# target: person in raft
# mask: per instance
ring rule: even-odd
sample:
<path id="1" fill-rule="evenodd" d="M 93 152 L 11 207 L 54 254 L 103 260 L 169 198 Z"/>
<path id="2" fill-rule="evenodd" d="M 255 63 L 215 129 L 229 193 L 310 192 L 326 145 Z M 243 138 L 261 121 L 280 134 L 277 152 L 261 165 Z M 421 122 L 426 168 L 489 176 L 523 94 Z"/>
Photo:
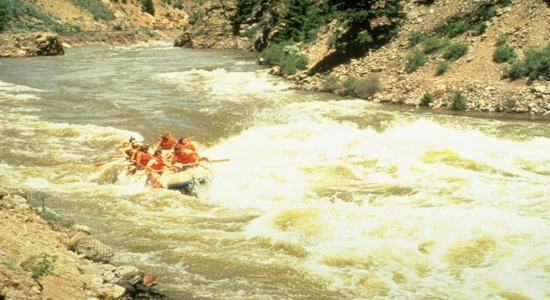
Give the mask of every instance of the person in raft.
<path id="1" fill-rule="evenodd" d="M 148 180 L 147 180 L 153 188 L 159 188 L 164 187 L 160 179 L 163 172 L 166 168 L 166 165 L 162 157 L 162 150 L 156 150 L 146 166 L 148 173 L 150 172 Z"/>
<path id="2" fill-rule="evenodd" d="M 184 149 L 181 145 L 176 145 L 172 154 L 172 157 L 170 163 L 172 165 L 183 164 L 183 165 L 196 163 L 198 161 L 198 157 L 196 156 L 194 151 L 188 149 Z M 184 166 L 183 170 L 189 167 L 190 166 Z"/>
<path id="3" fill-rule="evenodd" d="M 121 156 L 129 157 L 127 153 L 128 153 L 128 151 L 132 149 L 132 145 L 137 142 L 135 140 L 135 139 L 132 135 L 128 141 L 123 142 L 117 152 L 118 155 Z"/>
<path id="4" fill-rule="evenodd" d="M 179 145 L 184 149 L 191 150 L 197 158 L 198 159 L 200 159 L 200 156 L 198 152 L 196 143 L 189 138 L 187 137 L 183 137 L 178 140 L 178 145 Z"/>
<path id="5" fill-rule="evenodd" d="M 135 158 L 136 168 L 139 170 L 146 170 L 146 166 L 149 161 L 152 157 L 152 156 L 149 152 L 149 145 L 147 144 L 143 144 L 140 148 L 140 149 L 137 153 Z"/>
<path id="6" fill-rule="evenodd" d="M 173 138 L 170 132 L 166 131 L 167 132 L 163 132 L 159 138 L 157 138 L 155 146 L 152 148 L 155 150 L 172 150 L 174 146 L 175 146 L 177 145 L 177 141 Z"/>

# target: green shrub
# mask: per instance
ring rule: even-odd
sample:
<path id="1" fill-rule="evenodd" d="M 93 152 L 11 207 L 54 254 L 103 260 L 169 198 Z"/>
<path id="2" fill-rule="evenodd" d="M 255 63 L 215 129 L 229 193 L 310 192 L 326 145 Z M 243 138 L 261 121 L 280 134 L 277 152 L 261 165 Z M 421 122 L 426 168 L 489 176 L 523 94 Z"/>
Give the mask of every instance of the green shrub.
<path id="1" fill-rule="evenodd" d="M 477 24 L 472 27 L 472 31 L 473 35 L 477 36 L 481 35 L 485 32 L 487 28 L 487 24 L 484 22 Z"/>
<path id="2" fill-rule="evenodd" d="M 451 109 L 454 111 L 464 111 L 466 107 L 466 103 L 467 99 L 466 98 L 462 93 L 461 91 L 455 91 L 454 93 L 453 91 L 453 96 L 452 100 Z"/>
<path id="3" fill-rule="evenodd" d="M 172 3 L 172 7 L 180 10 L 183 10 L 183 0 L 174 0 Z"/>
<path id="4" fill-rule="evenodd" d="M 114 14 L 100 1 L 92 0 L 72 0 L 75 5 L 84 9 L 90 13 L 93 16 L 94 20 L 114 20 L 115 18 Z"/>
<path id="5" fill-rule="evenodd" d="M 294 74 L 300 69 L 304 69 L 306 66 L 308 62 L 308 55 L 305 53 L 300 52 L 295 54 L 294 54 L 286 56 L 286 57 L 281 66 L 281 71 L 282 69 L 283 74 Z"/>
<path id="6" fill-rule="evenodd" d="M 285 74 L 294 74 L 299 69 L 303 69 L 307 66 L 308 60 L 308 55 L 300 51 L 298 47 L 294 46 L 292 42 L 285 42 L 267 48 L 262 52 L 260 56 L 264 59 L 265 63 L 269 65 L 276 65 L 281 66 L 281 71 Z"/>
<path id="7" fill-rule="evenodd" d="M 550 79 L 550 43 L 548 43 L 546 47 L 539 51 L 534 48 L 531 48 L 527 51 L 524 59 L 520 61 L 515 61 L 509 68 L 505 68 L 504 76 L 513 79 L 518 79 L 523 77 L 527 77 L 532 80 L 540 78 L 544 80 Z"/>
<path id="8" fill-rule="evenodd" d="M 438 76 L 443 74 L 447 71 L 449 67 L 449 63 L 446 61 L 439 63 L 436 68 L 436 75 Z"/>
<path id="9" fill-rule="evenodd" d="M 521 78 L 525 76 L 526 72 L 524 69 L 524 63 L 521 61 L 515 61 L 509 66 L 504 68 L 503 70 L 504 72 L 503 77 L 505 78 L 509 78 L 513 80 L 515 80 Z"/>
<path id="10" fill-rule="evenodd" d="M 462 21 L 457 21 L 450 24 L 446 27 L 446 31 L 447 35 L 451 38 L 455 37 L 463 33 L 469 29 L 469 25 L 466 22 Z"/>
<path id="11" fill-rule="evenodd" d="M 430 54 L 443 47 L 444 43 L 442 42 L 437 38 L 431 37 L 433 38 L 428 38 L 423 41 L 422 44 L 423 49 L 426 54 Z"/>
<path id="12" fill-rule="evenodd" d="M 348 92 L 353 93 L 354 93 L 358 86 L 359 82 L 359 81 L 357 78 L 353 77 L 347 77 L 342 83 L 342 85 Z"/>
<path id="13" fill-rule="evenodd" d="M 500 34 L 497 38 L 495 43 L 497 47 L 500 46 L 505 45 L 507 42 L 508 37 L 512 34 L 508 33 L 504 33 L 506 34 Z"/>
<path id="14" fill-rule="evenodd" d="M 361 98 L 368 98 L 374 96 L 380 89 L 380 80 L 378 76 L 376 75 L 372 75 L 367 77 L 360 80 L 357 84 L 356 91 L 356 95 Z"/>
<path id="15" fill-rule="evenodd" d="M 51 256 L 45 253 L 41 253 L 41 260 L 33 267 L 31 267 L 31 270 L 32 278 L 35 279 L 45 275 L 50 275 L 54 267 L 54 265 L 57 259 L 57 256 Z"/>
<path id="16" fill-rule="evenodd" d="M 473 15 L 476 20 L 488 20 L 496 16 L 496 10 L 493 4 L 488 6 L 483 5 L 474 11 Z"/>
<path id="17" fill-rule="evenodd" d="M 505 7 L 511 4 L 512 0 L 497 0 L 497 3 L 496 4 L 501 7 Z"/>
<path id="18" fill-rule="evenodd" d="M 283 54 L 284 47 L 287 45 L 291 45 L 294 43 L 290 42 L 284 42 L 282 43 L 276 44 L 269 47 L 265 49 L 260 53 L 260 57 L 264 60 L 267 65 L 281 65 L 283 60 L 284 55 Z"/>
<path id="19" fill-rule="evenodd" d="M 496 48 L 493 54 L 493 61 L 497 63 L 509 62 L 512 61 L 517 58 L 517 55 L 513 46 L 503 45 Z"/>
<path id="20" fill-rule="evenodd" d="M 322 82 L 323 88 L 326 91 L 332 92 L 342 87 L 337 77 L 333 76 L 327 76 L 329 77 L 325 77 Z"/>
<path id="21" fill-rule="evenodd" d="M 424 39 L 425 35 L 425 33 L 421 31 L 413 31 L 408 34 L 407 39 L 409 43 L 409 47 L 413 47 L 420 43 Z"/>
<path id="22" fill-rule="evenodd" d="M 406 67 L 405 69 L 407 73 L 411 73 L 415 71 L 420 67 L 424 65 L 428 61 L 428 57 L 425 53 L 418 49 L 415 49 L 407 58 L 407 62 Z"/>
<path id="23" fill-rule="evenodd" d="M 420 105 L 428 107 L 433 101 L 434 100 L 434 96 L 429 92 L 425 92 L 422 97 Z"/>
<path id="24" fill-rule="evenodd" d="M 40 31 L 58 31 L 62 30 L 63 26 L 59 21 L 55 20 L 47 13 L 38 9 L 33 3 L 37 1 L 9 0 L 0 0 L 0 31 L 5 31 L 9 30 L 12 33 L 24 33 Z"/>
<path id="25" fill-rule="evenodd" d="M 141 0 L 142 8 L 141 6 L 141 11 L 149 14 L 152 16 L 156 15 L 155 14 L 155 11 L 153 1 L 151 0 Z"/>
<path id="26" fill-rule="evenodd" d="M 458 59 L 468 53 L 468 48 L 467 44 L 461 43 L 455 43 L 450 45 L 444 50 L 443 56 L 446 60 L 450 61 L 454 61 Z"/>
<path id="27" fill-rule="evenodd" d="M 7 26 L 12 17 L 10 1 L 8 0 L 0 0 L 0 32 L 4 30 Z"/>

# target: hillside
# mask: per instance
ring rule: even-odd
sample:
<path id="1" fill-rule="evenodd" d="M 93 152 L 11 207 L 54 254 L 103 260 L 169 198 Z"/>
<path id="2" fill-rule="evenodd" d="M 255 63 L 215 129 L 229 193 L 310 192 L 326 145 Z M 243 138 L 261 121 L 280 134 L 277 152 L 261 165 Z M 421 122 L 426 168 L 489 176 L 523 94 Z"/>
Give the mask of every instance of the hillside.
<path id="1" fill-rule="evenodd" d="M 497 40 L 503 36 L 509 36 L 506 43 L 513 47 L 521 59 L 531 46 L 541 50 L 550 40 L 550 9 L 547 3 L 540 1 L 514 1 L 507 7 L 497 8 L 496 15 L 487 24 L 487 29 L 483 34 L 476 36 L 469 32 L 451 39 L 451 43 L 463 43 L 468 45 L 468 53 L 450 64 L 449 69 L 442 75 L 436 75 L 436 67 L 444 60 L 442 51 L 431 54 L 427 63 L 412 73 L 404 71 L 407 57 L 414 50 L 409 45 L 408 37 L 415 31 L 431 32 L 438 24 L 452 16 L 471 11 L 474 1 L 436 1 L 431 5 L 417 5 L 411 0 L 406 6 L 408 17 L 399 35 L 388 44 L 371 52 L 366 56 L 331 70 L 329 75 L 341 78 L 351 76 L 362 77 L 374 74 L 379 76 L 383 90 L 371 100 L 378 102 L 389 102 L 417 106 L 425 92 L 431 92 L 436 98 L 431 107 L 437 109 L 448 109 L 452 102 L 450 90 L 461 90 L 468 100 L 466 110 L 490 112 L 496 111 L 541 114 L 550 114 L 550 87 L 547 81 L 531 82 L 524 80 L 511 81 L 502 79 L 502 69 L 506 64 L 493 63 L 493 54 L 497 46 Z M 319 80 L 298 80 L 297 86 L 312 89 L 323 90 Z"/>
<path id="2" fill-rule="evenodd" d="M 46 36 L 56 36 L 65 47 L 74 46 L 137 43 L 162 39 L 172 39 L 181 34 L 182 28 L 188 24 L 188 15 L 182 6 L 170 5 L 160 0 L 153 0 L 155 12 L 154 16 L 142 11 L 141 2 L 136 0 L 106 1 L 95 2 L 91 1 L 63 0 L 39 0 L 33 1 L 17 0 L 11 2 L 13 11 L 28 11 L 23 17 L 19 16 L 7 24 L 5 30 L 0 32 L 0 57 L 19 57 L 33 55 L 36 53 L 25 53 L 25 47 L 34 47 L 37 35 Z M 90 7 L 89 3 L 98 4 Z M 59 33 L 52 33 L 55 29 Z"/>
<path id="3" fill-rule="evenodd" d="M 320 26 L 315 42 L 299 45 L 309 58 L 306 68 L 292 75 L 284 74 L 278 66 L 271 69 L 271 74 L 283 76 L 294 83 L 293 88 L 329 92 L 370 100 L 374 102 L 416 106 L 424 105 L 434 109 L 452 110 L 454 99 L 458 97 L 462 105 L 459 110 L 483 112 L 526 113 L 544 115 L 550 114 L 550 85 L 547 78 L 509 80 L 503 78 L 503 68 L 509 66 L 509 62 L 497 63 L 492 60 L 498 44 L 505 40 L 505 45 L 512 48 L 520 62 L 531 47 L 540 52 L 550 41 L 550 9 L 548 1 L 493 0 L 463 1 L 436 1 L 404 0 L 404 10 L 408 16 L 402 23 L 398 35 L 381 46 L 372 48 L 359 57 L 335 51 L 333 39 L 334 34 L 343 29 L 333 22 Z M 238 48 L 252 50 L 269 46 L 279 29 L 272 19 L 282 10 L 280 1 L 273 1 L 254 6 L 241 24 L 238 36 L 226 34 L 238 12 L 235 1 L 222 1 L 216 2 L 207 2 L 198 9 L 189 9 L 190 22 L 176 42 L 179 47 L 202 48 Z M 415 50 L 425 51 L 423 43 L 411 45 L 411 36 L 420 32 L 425 35 L 424 40 L 432 38 L 442 44 L 440 49 L 426 55 L 427 62 L 411 72 L 407 70 L 409 60 Z M 482 34 L 469 30 L 450 38 L 440 31 L 442 27 L 473 17 L 482 20 L 485 27 Z M 457 45 L 466 48 L 466 53 L 456 59 L 445 59 L 447 49 Z M 422 103 L 425 93 L 432 98 L 430 104 Z M 437 73 L 443 64 L 445 72 Z M 377 93 L 369 94 L 374 86 Z M 550 59 L 546 54 L 544 64 Z M 344 63 L 334 64 L 336 60 Z"/>

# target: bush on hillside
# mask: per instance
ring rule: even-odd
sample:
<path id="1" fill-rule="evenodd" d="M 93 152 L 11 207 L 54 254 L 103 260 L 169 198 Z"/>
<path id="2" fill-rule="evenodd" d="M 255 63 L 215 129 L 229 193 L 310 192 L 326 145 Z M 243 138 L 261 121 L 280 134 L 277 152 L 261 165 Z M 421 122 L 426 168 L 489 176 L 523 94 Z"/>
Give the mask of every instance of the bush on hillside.
<path id="1" fill-rule="evenodd" d="M 358 85 L 359 81 L 357 78 L 353 77 L 347 77 L 342 83 L 342 85 L 349 93 L 353 94 L 355 91 Z"/>
<path id="2" fill-rule="evenodd" d="M 508 39 L 511 34 L 509 33 L 503 33 L 505 34 L 500 34 L 497 38 L 495 44 L 497 47 L 502 46 L 506 44 Z"/>
<path id="3" fill-rule="evenodd" d="M 448 37 L 452 38 L 457 36 L 465 32 L 469 29 L 469 25 L 466 22 L 462 21 L 457 21 L 450 24 L 446 27 L 446 33 Z"/>
<path id="4" fill-rule="evenodd" d="M 505 7 L 511 4 L 512 0 L 497 0 L 497 3 L 496 4 L 501 7 Z"/>
<path id="5" fill-rule="evenodd" d="M 41 31 L 51 31 L 58 32 L 63 31 L 64 27 L 63 24 L 58 21 L 53 19 L 49 14 L 38 9 L 33 5 L 21 0 L 0 0 L 0 31 L 6 31 L 8 30 L 13 33 L 21 33 Z"/>
<path id="6" fill-rule="evenodd" d="M 436 76 L 442 75 L 447 72 L 447 71 L 449 67 L 449 63 L 446 61 L 439 63 L 436 68 Z"/>
<path id="7" fill-rule="evenodd" d="M 425 33 L 421 31 L 411 31 L 407 37 L 407 38 L 409 45 L 409 47 L 413 47 L 422 42 L 425 36 Z"/>
<path id="8" fill-rule="evenodd" d="M 484 34 L 487 29 L 487 24 L 484 22 L 477 24 L 472 27 L 471 31 L 473 35 L 478 36 Z"/>
<path id="9" fill-rule="evenodd" d="M 86 0 L 72 0 L 75 5 L 84 9 L 90 13 L 93 16 L 94 20 L 114 20 L 115 18 L 114 14 L 100 1 Z"/>
<path id="10" fill-rule="evenodd" d="M 429 92 L 425 92 L 422 97 L 420 105 L 422 106 L 426 106 L 427 107 L 433 102 L 434 98 L 433 94 L 432 94 Z"/>
<path id="11" fill-rule="evenodd" d="M 300 51 L 297 47 L 293 46 L 288 46 L 293 48 L 289 50 L 288 49 L 285 55 L 283 62 L 281 66 L 281 70 L 285 75 L 294 74 L 299 70 L 304 69 L 307 65 L 309 58 L 307 54 Z"/>
<path id="12" fill-rule="evenodd" d="M 437 38 L 433 37 L 426 39 L 422 41 L 422 45 L 423 49 L 426 54 L 430 54 L 444 47 L 448 42 L 448 40 L 442 41 Z"/>
<path id="13" fill-rule="evenodd" d="M 476 19 L 481 20 L 488 20 L 496 16 L 496 9 L 494 5 L 483 5 L 473 12 L 473 13 Z"/>
<path id="14" fill-rule="evenodd" d="M 328 76 L 324 78 L 323 79 L 322 83 L 324 91 L 333 92 L 341 88 L 342 86 L 340 82 L 337 77 L 333 76 Z"/>
<path id="15" fill-rule="evenodd" d="M 155 14 L 155 11 L 153 1 L 151 0 L 141 0 L 142 7 L 141 11 L 149 14 L 152 16 L 156 15 Z"/>
<path id="16" fill-rule="evenodd" d="M 466 98 L 462 93 L 461 91 L 454 91 L 452 100 L 451 109 L 454 111 L 464 111 L 466 108 L 466 103 L 467 99 Z"/>
<path id="17" fill-rule="evenodd" d="M 468 48 L 467 44 L 461 43 L 455 43 L 450 45 L 444 50 L 443 56 L 446 60 L 451 61 L 455 61 L 461 57 L 468 53 Z"/>
<path id="18" fill-rule="evenodd" d="M 379 76 L 375 75 L 371 75 L 365 78 L 358 79 L 354 77 L 350 77 L 346 78 L 342 83 L 334 77 L 330 77 L 325 80 L 324 85 L 327 89 L 333 91 L 337 89 L 344 88 L 348 95 L 353 95 L 365 99 L 373 96 L 380 91 L 380 81 Z"/>
<path id="19" fill-rule="evenodd" d="M 514 47 L 506 45 L 503 45 L 496 48 L 493 54 L 493 61 L 497 63 L 510 62 L 516 59 L 517 57 Z"/>
<path id="20" fill-rule="evenodd" d="M 407 62 L 406 67 L 405 69 L 407 73 L 411 73 L 415 71 L 422 66 L 428 61 L 428 57 L 425 53 L 418 49 L 415 49 L 407 58 Z"/>
<path id="21" fill-rule="evenodd" d="M 294 43 L 290 42 L 282 42 L 284 43 L 275 44 L 265 49 L 260 53 L 260 57 L 264 60 L 267 65 L 281 65 L 283 61 L 284 57 L 283 51 L 285 46 L 291 45 Z"/>
<path id="22" fill-rule="evenodd" d="M 534 48 L 530 48 L 527 52 L 524 59 L 519 61 L 515 61 L 510 67 L 504 69 L 504 77 L 509 78 L 513 80 L 525 77 L 527 77 L 532 80 L 540 78 L 546 80 L 550 80 L 550 43 L 548 43 L 546 47 L 539 51 Z"/>
<path id="23" fill-rule="evenodd" d="M 264 59 L 265 63 L 269 65 L 276 65 L 281 66 L 281 71 L 286 75 L 291 74 L 295 74 L 297 70 L 305 68 L 308 62 L 308 55 L 300 51 L 298 47 L 292 45 L 291 41 L 279 44 L 267 48 L 262 52 L 260 56 Z"/>
<path id="24" fill-rule="evenodd" d="M 10 3 L 6 0 L 0 0 L 0 32 L 4 30 L 7 26 L 9 22 L 11 19 L 11 14 Z"/>
<path id="25" fill-rule="evenodd" d="M 380 80 L 378 76 L 376 75 L 371 75 L 367 77 L 360 80 L 359 80 L 358 84 L 356 88 L 356 95 L 361 98 L 368 98 L 373 96 L 378 92 L 380 91 Z"/>

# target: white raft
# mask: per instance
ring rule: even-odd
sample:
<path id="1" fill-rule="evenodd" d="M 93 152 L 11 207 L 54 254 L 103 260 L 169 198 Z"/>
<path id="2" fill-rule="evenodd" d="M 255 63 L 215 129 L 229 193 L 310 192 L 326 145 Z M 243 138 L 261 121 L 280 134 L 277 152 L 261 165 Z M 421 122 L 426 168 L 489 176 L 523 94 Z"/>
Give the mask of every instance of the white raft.
<path id="1" fill-rule="evenodd" d="M 202 161 L 197 163 L 184 165 L 179 166 L 184 168 L 180 171 L 164 170 L 160 176 L 150 175 L 143 170 L 137 171 L 133 174 L 127 175 L 127 169 L 122 169 L 119 173 L 118 182 L 125 184 L 137 184 L 151 187 L 153 183 L 147 182 L 152 180 L 160 183 L 162 189 L 177 190 L 186 195 L 198 197 L 200 188 L 206 185 L 211 181 L 213 174 L 210 162 L 206 161 Z"/>

